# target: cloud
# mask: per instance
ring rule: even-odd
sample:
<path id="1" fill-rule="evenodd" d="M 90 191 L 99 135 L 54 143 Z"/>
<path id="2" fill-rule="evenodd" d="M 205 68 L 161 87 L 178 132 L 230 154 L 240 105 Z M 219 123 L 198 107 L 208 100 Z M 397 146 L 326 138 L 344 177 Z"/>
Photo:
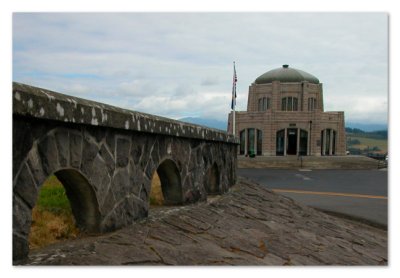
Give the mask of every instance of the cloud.
<path id="1" fill-rule="evenodd" d="M 109 104 L 170 117 L 207 116 L 219 119 L 227 119 L 231 99 L 233 64 L 235 60 L 238 77 L 237 92 L 237 110 L 247 109 L 248 86 L 260 75 L 285 63 L 295 68 L 304 70 L 318 77 L 324 85 L 325 104 L 327 108 L 346 111 L 346 119 L 366 120 L 375 118 L 385 122 L 385 106 L 380 105 L 387 100 L 387 77 L 388 73 L 387 48 L 387 15 L 382 13 L 99 13 L 15 13 L 13 17 L 13 80 L 18 81 Z M 352 96 L 361 103 L 374 99 L 361 109 L 347 105 L 347 96 Z"/>

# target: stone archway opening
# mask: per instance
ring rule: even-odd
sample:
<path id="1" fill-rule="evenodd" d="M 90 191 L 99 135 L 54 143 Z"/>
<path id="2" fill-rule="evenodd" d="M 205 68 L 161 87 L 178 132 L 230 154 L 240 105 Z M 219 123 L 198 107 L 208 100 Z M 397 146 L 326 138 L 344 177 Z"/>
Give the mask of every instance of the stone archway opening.
<path id="1" fill-rule="evenodd" d="M 150 206 L 175 205 L 181 205 L 183 201 L 182 192 L 181 177 L 175 162 L 169 159 L 165 159 L 159 166 L 152 176 L 150 196 Z"/>
<path id="2" fill-rule="evenodd" d="M 32 210 L 32 222 L 29 234 L 29 249 L 37 249 L 56 242 L 69 239 L 73 239 L 83 234 L 90 233 L 96 233 L 100 231 L 100 214 L 96 196 L 94 190 L 85 177 L 81 175 L 78 171 L 71 169 L 64 169 L 56 172 L 47 178 L 40 188 L 39 194 L 35 206 Z"/>
<path id="3" fill-rule="evenodd" d="M 207 170 L 205 178 L 205 189 L 208 195 L 214 195 L 219 194 L 221 193 L 220 186 L 220 175 L 218 167 L 216 163 L 215 163 Z"/>

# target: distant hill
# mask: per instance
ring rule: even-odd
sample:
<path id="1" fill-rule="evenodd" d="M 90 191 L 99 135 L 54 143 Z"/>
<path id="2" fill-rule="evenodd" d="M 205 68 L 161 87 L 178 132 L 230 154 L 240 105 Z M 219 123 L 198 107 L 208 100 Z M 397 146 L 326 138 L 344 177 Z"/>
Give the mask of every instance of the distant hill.
<path id="1" fill-rule="evenodd" d="M 180 121 L 201 125 L 225 131 L 227 130 L 227 121 L 222 121 L 214 119 L 195 117 L 184 117 L 186 118 L 177 119 Z M 348 122 L 350 123 L 346 123 L 346 131 L 349 132 L 353 132 L 357 130 L 368 133 L 374 131 L 386 131 L 387 134 L 388 125 L 384 124 L 374 124 L 356 123 Z M 358 133 L 360 132 L 355 132 Z"/>
<path id="2" fill-rule="evenodd" d="M 386 130 L 388 129 L 388 125 L 386 124 L 376 124 L 358 123 L 357 123 L 350 122 L 346 123 L 346 128 L 359 129 L 368 132 L 382 130 Z"/>
<path id="3" fill-rule="evenodd" d="M 194 124 L 201 125 L 212 128 L 218 129 L 224 131 L 228 130 L 227 129 L 227 122 L 225 121 L 221 121 L 213 119 L 202 118 L 196 117 L 185 117 L 177 120 L 181 121 Z"/>
<path id="4" fill-rule="evenodd" d="M 388 138 L 388 132 L 387 130 L 373 131 L 367 132 L 360 129 L 354 128 L 355 129 L 350 128 L 346 128 L 346 134 L 349 135 L 356 135 L 362 137 L 378 139 L 387 140 Z"/>

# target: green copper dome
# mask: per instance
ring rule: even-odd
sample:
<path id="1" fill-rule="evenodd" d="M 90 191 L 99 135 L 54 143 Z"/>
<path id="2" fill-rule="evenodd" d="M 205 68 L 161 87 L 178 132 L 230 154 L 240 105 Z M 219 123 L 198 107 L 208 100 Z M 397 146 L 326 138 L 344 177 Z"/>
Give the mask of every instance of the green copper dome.
<path id="1" fill-rule="evenodd" d="M 262 84 L 271 83 L 272 81 L 289 82 L 298 82 L 307 81 L 311 83 L 318 84 L 319 84 L 319 79 L 314 76 L 306 72 L 297 69 L 291 68 L 290 69 L 288 65 L 283 65 L 282 68 L 279 68 L 271 70 L 265 73 L 260 76 L 255 80 L 255 84 Z"/>

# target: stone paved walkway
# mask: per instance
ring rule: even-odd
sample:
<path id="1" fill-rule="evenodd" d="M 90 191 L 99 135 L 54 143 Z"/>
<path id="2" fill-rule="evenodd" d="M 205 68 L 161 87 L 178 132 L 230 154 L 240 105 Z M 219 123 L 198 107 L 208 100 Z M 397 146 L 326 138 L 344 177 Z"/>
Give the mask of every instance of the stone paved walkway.
<path id="1" fill-rule="evenodd" d="M 31 252 L 27 265 L 143 265 L 154 264 L 177 265 L 387 265 L 387 232 L 364 224 L 331 216 L 299 204 L 286 197 L 274 193 L 257 184 L 239 177 L 239 182 L 226 194 L 213 198 L 207 202 L 183 207 L 154 210 L 148 218 L 131 226 L 109 234 L 60 243 Z"/>

